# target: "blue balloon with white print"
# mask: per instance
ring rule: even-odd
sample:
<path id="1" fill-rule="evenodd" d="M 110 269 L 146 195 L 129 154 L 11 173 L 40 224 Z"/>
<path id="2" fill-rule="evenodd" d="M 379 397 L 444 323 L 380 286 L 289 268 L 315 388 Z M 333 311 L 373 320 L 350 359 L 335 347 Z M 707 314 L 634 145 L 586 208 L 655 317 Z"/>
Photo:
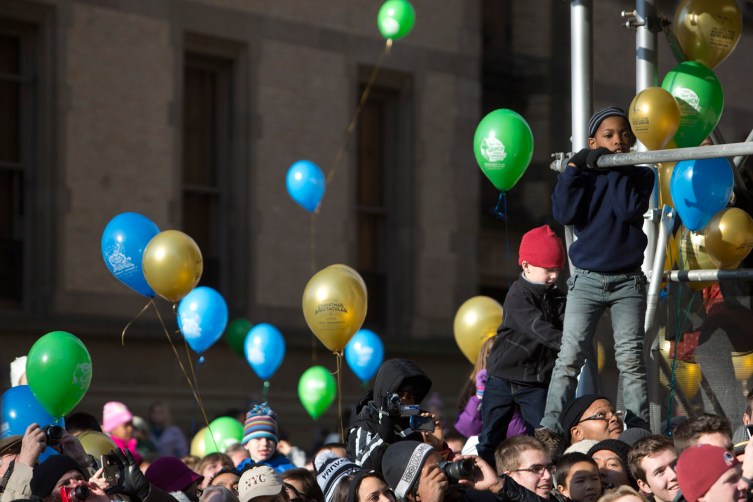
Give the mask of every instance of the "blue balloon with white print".
<path id="1" fill-rule="evenodd" d="M 281 364 L 284 358 L 286 350 L 285 342 L 282 333 L 274 326 L 267 323 L 260 323 L 251 328 L 248 333 L 245 340 L 244 350 L 247 361 L 250 366 L 260 379 L 267 380 L 273 376 Z"/>
<path id="2" fill-rule="evenodd" d="M 361 329 L 353 336 L 345 348 L 345 355 L 346 361 L 351 369 L 361 381 L 366 382 L 375 376 L 383 361 L 384 355 L 384 349 L 383 344 L 379 336 L 371 330 L 365 329 Z"/>
<path id="3" fill-rule="evenodd" d="M 195 288 L 180 301 L 177 311 L 178 323 L 180 330 L 189 346 L 200 355 L 218 341 L 224 332 L 228 322 L 228 307 L 222 295 L 211 287 L 200 286 Z"/>
<path id="4" fill-rule="evenodd" d="M 115 278 L 141 295 L 153 298 L 156 294 L 146 281 L 142 267 L 142 258 L 145 249 L 150 240 L 160 232 L 156 224 L 144 215 L 132 212 L 126 212 L 113 217 L 106 226 L 101 237 L 101 254 L 108 269 Z"/>
<path id="5" fill-rule="evenodd" d="M 326 179 L 320 167 L 313 162 L 306 160 L 299 160 L 289 168 L 286 179 L 286 186 L 289 194 L 293 200 L 309 212 L 316 211 L 324 195 L 326 187 Z"/>

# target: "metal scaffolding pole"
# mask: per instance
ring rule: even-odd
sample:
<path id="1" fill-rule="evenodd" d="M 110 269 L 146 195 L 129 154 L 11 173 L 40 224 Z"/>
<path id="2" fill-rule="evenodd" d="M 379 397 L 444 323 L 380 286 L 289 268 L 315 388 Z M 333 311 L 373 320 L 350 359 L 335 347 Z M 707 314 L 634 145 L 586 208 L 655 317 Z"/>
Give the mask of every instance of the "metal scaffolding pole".
<path id="1" fill-rule="evenodd" d="M 644 152 L 633 152 L 604 155 L 597 160 L 598 167 L 616 167 L 640 164 L 652 164 L 662 162 L 673 162 L 685 160 L 732 157 L 753 154 L 753 142 L 738 143 L 673 149 L 669 150 L 660 150 Z"/>
<path id="2" fill-rule="evenodd" d="M 737 269 L 733 270 L 721 269 L 717 270 L 711 269 L 701 269 L 697 270 L 674 270 L 663 273 L 666 280 L 677 282 L 736 281 L 749 281 L 753 280 L 753 269 Z"/>

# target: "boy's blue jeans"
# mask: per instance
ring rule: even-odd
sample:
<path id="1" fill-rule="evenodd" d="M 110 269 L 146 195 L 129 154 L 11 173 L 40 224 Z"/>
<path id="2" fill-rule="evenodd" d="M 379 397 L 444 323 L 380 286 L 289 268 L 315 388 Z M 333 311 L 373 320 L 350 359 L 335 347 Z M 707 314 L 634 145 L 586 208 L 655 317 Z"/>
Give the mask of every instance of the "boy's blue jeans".
<path id="1" fill-rule="evenodd" d="M 543 415 L 547 395 L 546 386 L 541 384 L 534 384 L 528 385 L 518 384 L 493 376 L 489 376 L 485 389 L 481 406 L 483 428 L 479 438 L 477 449 L 478 455 L 494 466 L 494 453 L 497 447 L 506 437 L 507 430 L 513 416 L 516 402 L 519 407 L 529 433 L 536 427 L 538 427 Z"/>
<path id="2" fill-rule="evenodd" d="M 574 398 L 577 385 L 577 378 L 593 339 L 598 321 L 606 308 L 610 308 L 612 322 L 616 364 L 623 384 L 623 397 L 625 408 L 649 422 L 647 382 L 643 353 L 644 341 L 644 320 L 646 308 L 646 278 L 642 272 L 622 274 L 603 274 L 576 268 L 574 273 L 568 281 L 568 293 L 564 321 L 562 345 L 553 370 L 546 403 L 546 410 L 541 425 L 550 429 L 562 432 L 559 420 L 563 406 Z"/>

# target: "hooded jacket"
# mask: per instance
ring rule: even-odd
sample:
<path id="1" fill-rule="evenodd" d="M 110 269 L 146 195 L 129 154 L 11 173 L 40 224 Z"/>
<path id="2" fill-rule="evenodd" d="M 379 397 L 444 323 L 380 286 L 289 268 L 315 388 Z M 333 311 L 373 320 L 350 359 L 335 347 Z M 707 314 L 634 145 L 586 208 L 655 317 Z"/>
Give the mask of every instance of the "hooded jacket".
<path id="1" fill-rule="evenodd" d="M 392 359 L 385 362 L 380 368 L 375 380 L 374 388 L 363 397 L 356 407 L 356 418 L 348 433 L 347 444 L 347 452 L 356 464 L 366 469 L 371 469 L 381 472 L 382 457 L 389 444 L 406 439 L 422 442 L 423 438 L 409 429 L 407 419 L 389 415 L 386 403 L 388 395 L 408 387 L 414 396 L 416 403 L 420 403 L 427 395 L 431 387 L 431 381 L 414 362 L 402 359 Z"/>

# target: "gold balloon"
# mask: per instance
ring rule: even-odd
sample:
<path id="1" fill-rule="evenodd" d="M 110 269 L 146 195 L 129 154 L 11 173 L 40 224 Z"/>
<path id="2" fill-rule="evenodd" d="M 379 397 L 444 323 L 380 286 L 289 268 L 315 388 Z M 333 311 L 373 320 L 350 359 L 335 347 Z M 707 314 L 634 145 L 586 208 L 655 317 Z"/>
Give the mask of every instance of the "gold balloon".
<path id="1" fill-rule="evenodd" d="M 742 260 L 746 258 L 753 247 L 753 219 L 748 213 L 741 209 L 732 207 L 724 209 L 715 214 L 705 227 L 704 231 L 706 247 L 708 252 L 719 268 L 730 269 L 736 268 Z"/>
<path id="2" fill-rule="evenodd" d="M 599 373 L 601 373 L 606 365 L 606 350 L 601 341 L 597 341 L 596 351 L 597 367 Z"/>
<path id="3" fill-rule="evenodd" d="M 100 456 L 105 455 L 117 447 L 111 438 L 102 432 L 88 430 L 80 432 L 77 437 L 81 444 L 87 454 L 92 455 L 99 463 Z"/>
<path id="4" fill-rule="evenodd" d="M 674 204 L 670 190 L 670 182 L 673 170 L 676 162 L 666 162 L 657 164 L 659 192 L 659 206 L 667 205 L 674 208 Z"/>
<path id="5" fill-rule="evenodd" d="M 173 303 L 177 302 L 190 292 L 198 283 L 203 271 L 203 261 L 201 252 L 195 241 L 185 233 L 175 230 L 166 230 L 158 234 L 150 240 L 144 251 L 142 262 L 142 267 L 145 278 L 150 287 L 160 296 Z"/>
<path id="6" fill-rule="evenodd" d="M 477 296 L 469 299 L 460 306 L 455 315 L 453 327 L 455 339 L 461 351 L 471 363 L 475 363 L 482 345 L 488 339 L 496 334 L 503 318 L 503 307 L 495 300 L 486 296 Z"/>
<path id="7" fill-rule="evenodd" d="M 205 434 L 207 430 L 207 427 L 204 427 L 196 433 L 191 442 L 190 449 L 190 454 L 202 458 L 205 456 L 206 447 L 205 438 Z"/>
<path id="8" fill-rule="evenodd" d="M 648 150 L 657 150 L 663 148 L 674 136 L 680 124 L 680 110 L 674 97 L 667 91 L 660 87 L 649 87 L 637 94 L 630 105 L 629 114 L 629 119 L 632 130 L 635 135 Z"/>
<path id="9" fill-rule="evenodd" d="M 680 259 L 679 266 L 681 270 L 692 270 L 715 269 L 718 268 L 706 250 L 705 241 L 705 235 L 689 231 L 683 227 L 680 245 Z M 716 281 L 706 281 L 704 282 L 687 282 L 688 286 L 695 291 L 699 291 L 716 283 Z"/>
<path id="10" fill-rule="evenodd" d="M 701 368 L 698 364 L 677 360 L 675 363 L 675 378 L 676 388 L 682 391 L 686 398 L 691 399 L 697 394 L 700 388 L 702 376 Z M 669 381 L 661 372 L 660 382 L 665 385 L 669 385 Z M 671 359 L 667 361 L 671 368 Z"/>
<path id="11" fill-rule="evenodd" d="M 749 353 L 740 353 L 734 352 L 731 354 L 736 380 L 743 381 L 750 379 L 753 374 L 753 352 Z"/>
<path id="12" fill-rule="evenodd" d="M 679 3 L 675 13 L 673 24 L 673 31 L 688 60 L 700 62 L 712 69 L 722 61 L 733 51 L 739 40 L 742 32 L 742 15 L 736 0 L 684 0 Z"/>
<path id="13" fill-rule="evenodd" d="M 302 307 L 305 319 L 309 327 L 318 339 L 332 352 L 338 352 L 344 349 L 350 339 L 362 327 L 367 311 L 367 292 L 364 281 L 358 273 L 350 267 L 339 265 L 334 265 L 317 272 L 309 281 L 304 290 L 302 301 Z"/>

